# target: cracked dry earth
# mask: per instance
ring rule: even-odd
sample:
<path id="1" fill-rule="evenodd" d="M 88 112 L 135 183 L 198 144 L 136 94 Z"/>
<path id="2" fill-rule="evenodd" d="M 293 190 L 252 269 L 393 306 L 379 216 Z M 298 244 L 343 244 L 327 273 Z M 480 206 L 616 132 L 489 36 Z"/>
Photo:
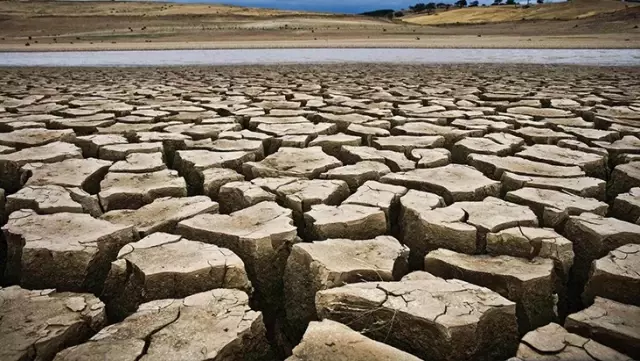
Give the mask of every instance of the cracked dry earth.
<path id="1" fill-rule="evenodd" d="M 453 360 L 595 360 L 599 361 L 640 359 L 640 70 L 572 67 L 410 66 L 292 66 L 266 67 L 75 69 L 3 69 L 0 78 L 0 361 L 156 360 L 296 360 Z"/>

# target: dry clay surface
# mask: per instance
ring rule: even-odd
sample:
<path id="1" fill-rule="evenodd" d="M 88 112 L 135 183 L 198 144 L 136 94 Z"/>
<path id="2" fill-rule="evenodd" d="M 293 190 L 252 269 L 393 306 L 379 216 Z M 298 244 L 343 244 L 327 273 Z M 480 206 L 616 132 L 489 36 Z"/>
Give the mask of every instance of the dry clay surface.
<path id="1" fill-rule="evenodd" d="M 272 67 L 89 69 L 0 69 L 0 360 L 143 360 L 452 360 L 631 360 L 640 358 L 640 77 L 639 69 L 545 67 L 297 66 Z"/>

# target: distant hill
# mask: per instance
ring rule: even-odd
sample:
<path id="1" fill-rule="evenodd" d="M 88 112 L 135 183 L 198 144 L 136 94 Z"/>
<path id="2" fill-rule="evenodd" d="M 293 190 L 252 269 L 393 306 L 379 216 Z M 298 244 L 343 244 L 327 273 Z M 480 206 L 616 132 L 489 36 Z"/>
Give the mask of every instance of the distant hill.
<path id="1" fill-rule="evenodd" d="M 261 8 L 253 8 L 212 3 L 208 4 L 202 3 L 178 3 L 142 0 L 136 1 L 107 1 L 79 0 L 51 1 L 0 0 L 0 13 L 4 15 L 32 17 L 39 16 L 158 16 L 184 15 L 209 16 L 207 15 L 254 17 L 305 15 L 309 14 L 318 15 L 328 15 L 328 14 Z"/>
<path id="2" fill-rule="evenodd" d="M 406 16 L 402 20 L 411 23 L 425 25 L 463 24 L 494 23 L 528 20 L 575 20 L 624 10 L 630 7 L 640 6 L 640 3 L 623 2 L 618 0 L 575 0 L 559 3 L 547 3 L 539 5 L 533 0 L 529 7 L 508 5 L 464 8 L 452 8 L 446 11 L 438 11 L 434 14 L 421 14 Z"/>

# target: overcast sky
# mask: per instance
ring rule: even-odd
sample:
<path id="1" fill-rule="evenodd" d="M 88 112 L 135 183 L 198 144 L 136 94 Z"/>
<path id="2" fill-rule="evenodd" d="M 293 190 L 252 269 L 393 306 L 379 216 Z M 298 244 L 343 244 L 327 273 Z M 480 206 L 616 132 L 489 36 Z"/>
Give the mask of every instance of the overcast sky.
<path id="1" fill-rule="evenodd" d="M 180 2 L 211 2 L 256 7 L 263 7 L 284 9 L 317 11 L 351 13 L 357 13 L 379 9 L 402 9 L 419 2 L 427 3 L 432 1 L 437 2 L 453 3 L 455 0 L 444 1 L 428 0 L 413 0 L 409 1 L 405 0 L 213 0 L 209 1 L 205 0 L 173 0 Z M 493 2 L 493 0 L 480 0 L 480 4 L 484 3 L 488 4 Z M 562 0 L 552 0 L 556 2 Z M 532 3 L 536 1 L 531 0 Z"/>

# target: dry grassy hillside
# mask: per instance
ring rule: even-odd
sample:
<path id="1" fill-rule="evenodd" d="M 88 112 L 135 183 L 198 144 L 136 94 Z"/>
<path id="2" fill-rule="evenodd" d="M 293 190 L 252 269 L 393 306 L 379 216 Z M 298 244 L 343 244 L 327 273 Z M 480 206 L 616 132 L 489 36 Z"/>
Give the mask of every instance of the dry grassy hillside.
<path id="1" fill-rule="evenodd" d="M 305 12 L 270 9 L 263 9 L 214 4 L 178 4 L 174 3 L 133 1 L 127 2 L 117 1 L 15 1 L 1 0 L 0 5 L 0 11 L 3 15 L 28 17 L 43 16 L 147 16 L 152 17 L 178 15 L 195 15 L 204 16 L 213 15 L 224 16 L 257 17 L 310 14 Z"/>
<path id="2" fill-rule="evenodd" d="M 69 36 L 123 36 L 142 35 L 153 38 L 163 34 L 178 34 L 191 31 L 251 29 L 277 29 L 288 30 L 295 28 L 332 27 L 355 25 L 368 25 L 379 26 L 385 22 L 370 18 L 333 14 L 253 8 L 213 4 L 188 4 L 127 1 L 14 1 L 0 0 L 0 35 L 5 37 L 28 36 L 62 37 Z"/>
<path id="3" fill-rule="evenodd" d="M 190 4 L 126 1 L 0 1 L 0 42 L 22 42 L 31 40 L 31 45 L 60 42 L 117 42 L 144 41 L 148 42 L 165 41 L 205 41 L 229 39 L 233 37 L 252 38 L 263 34 L 280 37 L 297 37 L 304 34 L 309 40 L 317 36 L 313 33 L 331 33 L 349 31 L 361 31 L 370 32 L 372 28 L 382 32 L 382 26 L 402 28 L 407 26 L 360 16 L 251 8 L 213 4 Z"/>
<path id="4" fill-rule="evenodd" d="M 574 0 L 574 4 L 552 4 L 525 10 L 508 7 L 475 8 L 450 11 L 427 17 L 423 15 L 408 17 L 407 21 L 379 19 L 362 16 L 250 8 L 212 4 L 190 4 L 126 1 L 14 1 L 0 0 L 0 50 L 34 51 L 87 49 L 92 50 L 131 49 L 307 47 L 415 47 L 419 48 L 444 47 L 583 48 L 640 48 L 640 6 L 625 10 L 624 4 L 613 0 Z M 534 14 L 542 20 L 520 21 L 533 15 L 526 14 Z M 556 18 L 568 20 L 543 20 Z"/>
<path id="5" fill-rule="evenodd" d="M 640 5 L 636 3 L 626 3 L 619 0 L 574 0 L 561 3 L 551 3 L 539 5 L 533 5 L 528 8 L 505 5 L 456 9 L 440 12 L 431 15 L 421 14 L 409 16 L 402 19 L 407 22 L 422 25 L 461 24 L 494 23 L 528 20 L 571 20 L 580 19 L 627 10 L 628 8 Z M 535 4 L 534 0 L 530 2 Z"/>

